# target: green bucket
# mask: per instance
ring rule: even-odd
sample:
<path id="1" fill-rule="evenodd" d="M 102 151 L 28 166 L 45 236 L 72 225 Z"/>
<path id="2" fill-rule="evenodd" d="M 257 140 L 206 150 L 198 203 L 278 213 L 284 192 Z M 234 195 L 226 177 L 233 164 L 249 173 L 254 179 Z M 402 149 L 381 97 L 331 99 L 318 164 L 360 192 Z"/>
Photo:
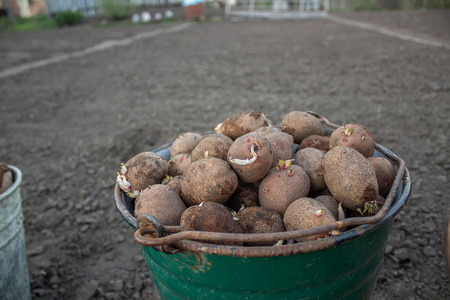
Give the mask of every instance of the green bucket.
<path id="1" fill-rule="evenodd" d="M 117 208 L 125 221 L 135 229 L 134 239 L 141 245 L 143 255 L 148 265 L 161 299 L 314 299 L 370 299 L 376 280 L 394 218 L 405 205 L 411 191 L 411 182 L 408 171 L 403 161 L 389 150 L 380 145 L 376 144 L 375 156 L 381 156 L 390 159 L 396 167 L 397 173 L 396 179 L 383 207 L 377 215 L 370 217 L 349 218 L 332 224 L 305 230 L 268 234 L 239 234 L 200 232 L 180 232 L 176 225 L 163 227 L 153 216 L 143 215 L 137 221 L 133 215 L 135 202 L 115 186 L 115 200 Z M 268 247 L 228 246 L 197 242 L 196 240 L 252 241 L 289 239 L 306 236 L 350 226 L 354 228 L 339 235 L 307 242 Z M 170 143 L 153 151 L 169 159 Z"/>

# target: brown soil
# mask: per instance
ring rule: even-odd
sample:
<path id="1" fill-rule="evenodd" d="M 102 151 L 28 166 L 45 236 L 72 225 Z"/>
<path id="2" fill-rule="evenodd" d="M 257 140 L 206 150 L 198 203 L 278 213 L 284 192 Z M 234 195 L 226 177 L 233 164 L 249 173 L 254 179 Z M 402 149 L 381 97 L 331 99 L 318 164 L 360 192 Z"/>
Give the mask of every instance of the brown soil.
<path id="1" fill-rule="evenodd" d="M 262 110 L 277 124 L 287 112 L 294 110 L 315 111 L 336 123 L 361 123 L 372 133 L 376 141 L 390 149 L 405 160 L 413 178 L 413 193 L 407 205 L 395 220 L 372 299 L 448 299 L 450 295 L 442 241 L 448 210 L 448 135 L 450 108 L 450 51 L 384 36 L 324 19 L 194 23 L 188 29 L 134 42 L 128 45 L 86 55 L 0 79 L 0 160 L 19 167 L 23 171 L 22 197 L 32 294 L 35 299 L 157 299 L 157 294 L 138 245 L 133 241 L 133 232 L 118 214 L 113 202 L 113 187 L 120 164 L 136 154 L 171 141 L 184 131 L 207 132 L 229 115 L 248 110 Z M 115 39 L 177 25 L 171 24 L 94 28 L 89 25 L 67 29 L 13 34 L 0 33 L 0 69 L 63 53 L 79 50 L 106 40 Z M 401 13 L 407 17 L 399 18 L 397 13 L 368 14 L 363 18 L 393 29 L 405 28 L 431 40 L 441 29 L 439 37 L 449 43 L 449 11 Z M 361 20 L 361 14 L 338 16 Z M 420 29 L 414 24 L 424 24 Z"/>

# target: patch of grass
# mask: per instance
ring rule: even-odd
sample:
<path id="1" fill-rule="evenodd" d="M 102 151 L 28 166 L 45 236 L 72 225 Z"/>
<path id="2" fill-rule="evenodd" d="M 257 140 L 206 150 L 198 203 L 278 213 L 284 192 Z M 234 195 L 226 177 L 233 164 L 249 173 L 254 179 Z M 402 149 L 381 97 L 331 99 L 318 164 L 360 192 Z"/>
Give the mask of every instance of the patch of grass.
<path id="1" fill-rule="evenodd" d="M 55 20 L 48 19 L 47 15 L 39 15 L 34 17 L 26 18 L 16 18 L 16 24 L 12 23 L 8 17 L 0 18 L 0 27 L 2 31 L 11 32 L 21 31 L 38 30 L 50 29 L 57 28 L 57 24 L 53 21 Z"/>
<path id="2" fill-rule="evenodd" d="M 58 27 L 69 26 L 74 25 L 78 23 L 84 18 L 83 14 L 79 12 L 68 11 L 64 11 L 55 15 L 54 20 L 56 23 Z"/>
<path id="3" fill-rule="evenodd" d="M 136 9 L 136 7 L 129 2 L 125 0 L 101 0 L 101 6 L 103 13 L 103 15 L 109 19 L 110 20 L 122 20 L 132 15 Z"/>

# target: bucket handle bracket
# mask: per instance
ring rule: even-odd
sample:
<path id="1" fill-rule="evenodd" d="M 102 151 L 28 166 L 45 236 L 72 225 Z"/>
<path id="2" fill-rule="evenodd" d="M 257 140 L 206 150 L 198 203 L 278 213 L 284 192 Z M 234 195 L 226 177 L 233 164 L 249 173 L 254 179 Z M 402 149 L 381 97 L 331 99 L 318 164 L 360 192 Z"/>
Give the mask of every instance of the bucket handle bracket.
<path id="1" fill-rule="evenodd" d="M 137 216 L 137 230 L 143 229 L 142 235 L 147 238 L 158 238 L 168 236 L 164 226 L 162 224 L 156 217 L 147 213 L 143 213 Z M 155 246 L 153 247 L 156 251 L 163 252 L 167 254 L 173 254 L 179 252 L 180 250 L 169 245 L 164 245 L 160 246 Z M 156 237 L 154 236 L 156 232 Z"/>

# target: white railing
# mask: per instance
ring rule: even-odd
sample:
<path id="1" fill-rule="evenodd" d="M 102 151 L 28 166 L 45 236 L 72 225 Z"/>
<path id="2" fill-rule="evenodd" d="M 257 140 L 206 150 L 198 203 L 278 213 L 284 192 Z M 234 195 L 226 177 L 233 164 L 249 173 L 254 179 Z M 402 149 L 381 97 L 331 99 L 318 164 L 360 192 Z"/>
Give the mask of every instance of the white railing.
<path id="1" fill-rule="evenodd" d="M 316 15 L 322 15 L 328 13 L 330 6 L 330 0 L 226 0 L 225 13 L 227 17 L 238 14 L 241 15 L 245 12 L 250 17 L 259 15 L 258 12 L 264 11 L 266 14 L 271 13 L 275 14 L 284 13 L 288 13 L 293 17 L 292 13 L 296 12 L 296 16 L 305 17 Z"/>

